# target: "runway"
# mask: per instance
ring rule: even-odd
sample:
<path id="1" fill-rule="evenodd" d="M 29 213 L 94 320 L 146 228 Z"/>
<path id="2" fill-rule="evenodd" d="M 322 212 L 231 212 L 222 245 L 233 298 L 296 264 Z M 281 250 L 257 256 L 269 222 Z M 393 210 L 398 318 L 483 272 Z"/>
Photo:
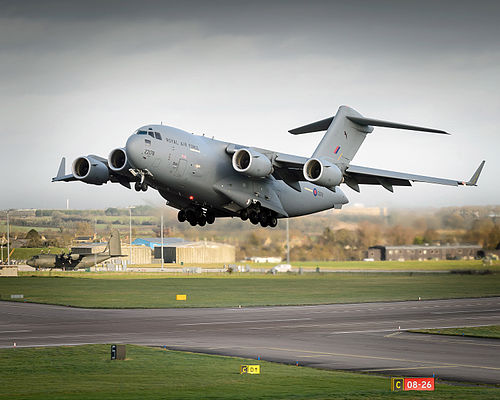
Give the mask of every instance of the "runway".
<path id="1" fill-rule="evenodd" d="M 320 368 L 368 372 L 393 376 L 433 376 L 447 380 L 500 384 L 500 340 L 476 338 L 429 335 L 411 333 L 406 330 L 421 328 L 435 328 L 500 324 L 500 297 L 485 298 L 308 306 L 204 309 L 135 309 L 129 310 L 83 309 L 24 303 L 0 302 L 0 347 L 12 347 L 15 341 L 18 347 L 69 345 L 92 343 L 126 343 L 159 346 L 165 345 L 169 348 L 215 354 L 237 356 L 303 365 Z"/>

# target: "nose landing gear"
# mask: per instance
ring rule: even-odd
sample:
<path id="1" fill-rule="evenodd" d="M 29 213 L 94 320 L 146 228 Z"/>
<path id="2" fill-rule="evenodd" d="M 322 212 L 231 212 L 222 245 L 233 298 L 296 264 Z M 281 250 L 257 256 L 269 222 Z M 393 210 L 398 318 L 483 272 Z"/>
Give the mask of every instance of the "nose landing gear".
<path id="1" fill-rule="evenodd" d="M 143 192 L 147 191 L 148 187 L 147 183 L 145 182 L 136 182 L 134 186 L 135 190 L 138 192 L 142 190 Z"/>
<path id="2" fill-rule="evenodd" d="M 141 190 L 145 192 L 148 188 L 148 184 L 145 181 L 146 176 L 148 176 L 152 177 L 152 174 L 147 169 L 143 170 L 135 169 L 129 169 L 130 173 L 135 177 L 139 179 L 135 184 L 134 187 L 137 192 L 141 191 Z"/>
<path id="3" fill-rule="evenodd" d="M 178 221 L 183 222 L 187 221 L 193 226 L 199 225 L 204 227 L 207 223 L 212 225 L 215 221 L 215 216 L 213 212 L 209 209 L 205 210 L 201 207 L 196 207 L 184 209 L 181 209 L 178 213 Z"/>

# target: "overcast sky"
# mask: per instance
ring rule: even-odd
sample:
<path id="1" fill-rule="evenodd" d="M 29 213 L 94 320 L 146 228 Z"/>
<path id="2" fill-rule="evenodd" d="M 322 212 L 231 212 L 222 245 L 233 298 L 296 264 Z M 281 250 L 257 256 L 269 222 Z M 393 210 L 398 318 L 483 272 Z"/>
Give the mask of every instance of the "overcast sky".
<path id="1" fill-rule="evenodd" d="M 367 139 L 354 159 L 353 164 L 456 179 L 468 179 L 483 158 L 487 162 L 477 187 L 446 187 L 416 183 L 413 188 L 396 188 L 393 194 L 380 187 L 362 187 L 361 195 L 344 186 L 350 202 L 373 206 L 403 207 L 499 204 L 500 196 L 500 137 L 498 116 L 500 108 L 500 12 L 499 2 L 419 1 L 267 1 L 263 2 L 215 1 L 135 1 L 0 1 L 0 165 L 3 179 L 0 188 L 0 208 L 64 208 L 68 197 L 71 208 L 101 208 L 139 204 L 163 204 L 160 195 L 152 190 L 139 194 L 116 184 L 94 186 L 81 183 L 51 183 L 61 157 L 66 155 L 68 171 L 73 158 L 94 153 L 106 157 L 113 148 L 124 146 L 128 136 L 139 126 L 149 123 L 161 123 L 224 140 L 307 156 L 312 154 L 323 133 L 292 136 L 286 130 L 333 115 L 341 104 L 349 105 L 365 116 L 438 128 L 453 133 L 449 136 L 377 128 Z"/>

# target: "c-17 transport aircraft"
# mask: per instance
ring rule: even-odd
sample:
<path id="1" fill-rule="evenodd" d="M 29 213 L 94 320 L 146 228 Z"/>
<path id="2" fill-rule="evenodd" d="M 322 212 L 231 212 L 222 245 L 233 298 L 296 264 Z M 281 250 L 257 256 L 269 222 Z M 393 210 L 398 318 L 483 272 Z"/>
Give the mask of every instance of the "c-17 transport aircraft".
<path id="1" fill-rule="evenodd" d="M 63 253 L 59 254 L 42 254 L 33 256 L 30 260 L 27 261 L 27 264 L 38 269 L 41 268 L 61 268 L 64 270 L 71 270 L 81 268 L 86 268 L 102 262 L 110 258 L 123 256 L 121 253 L 121 245 L 119 232 L 117 230 L 112 231 L 110 239 L 106 248 L 103 252 L 95 254 L 83 254 L 71 253 L 67 254 Z"/>
<path id="2" fill-rule="evenodd" d="M 295 135 L 327 130 L 311 157 L 307 158 L 259 148 L 229 143 L 192 134 L 176 128 L 162 125 L 147 125 L 138 129 L 128 138 L 125 147 L 112 150 L 107 158 L 91 155 L 79 157 L 72 163 L 72 174 L 65 175 L 65 157 L 61 161 L 57 176 L 52 181 L 80 181 L 90 184 L 101 185 L 108 182 L 117 182 L 130 189 L 133 181 L 136 191 L 146 191 L 149 186 L 156 189 L 169 205 L 178 209 L 178 221 L 187 221 L 193 226 L 211 224 L 219 217 L 237 217 L 265 227 L 277 225 L 277 219 L 306 215 L 333 208 L 339 209 L 349 201 L 340 187 L 342 183 L 359 192 L 359 184 L 379 185 L 392 192 L 394 186 L 411 186 L 411 182 L 423 182 L 455 186 L 460 185 L 475 186 L 484 165 L 483 160 L 469 181 L 464 181 L 430 177 L 358 166 L 350 163 L 368 134 L 372 132 L 375 126 L 445 134 L 445 131 L 367 118 L 348 106 L 341 106 L 335 116 L 288 131 Z"/>

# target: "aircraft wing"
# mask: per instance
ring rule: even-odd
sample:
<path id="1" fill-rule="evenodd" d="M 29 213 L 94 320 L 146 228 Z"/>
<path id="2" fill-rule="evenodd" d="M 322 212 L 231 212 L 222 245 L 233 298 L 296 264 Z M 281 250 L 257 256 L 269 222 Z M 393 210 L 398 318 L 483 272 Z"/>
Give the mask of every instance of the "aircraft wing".
<path id="1" fill-rule="evenodd" d="M 359 192 L 359 184 L 363 184 L 380 185 L 392 192 L 394 186 L 411 186 L 411 182 L 420 182 L 454 186 L 462 185 L 469 186 L 476 186 L 481 172 L 486 162 L 483 160 L 471 178 L 467 181 L 456 180 L 433 177 L 378 169 L 352 165 L 348 166 L 344 174 L 344 182 L 353 189 Z"/>
<path id="2" fill-rule="evenodd" d="M 394 186 L 411 186 L 411 182 L 419 182 L 455 186 L 461 185 L 470 186 L 476 186 L 481 172 L 486 162 L 483 160 L 473 175 L 468 181 L 456 180 L 426 176 L 372 168 L 353 165 L 349 165 L 344 172 L 344 183 L 353 189 L 359 192 L 359 184 L 380 185 L 392 192 Z M 273 164 L 274 170 L 273 175 L 276 179 L 281 180 L 296 190 L 300 192 L 300 186 L 298 182 L 306 180 L 303 174 L 303 167 L 309 158 L 305 157 L 282 153 L 278 153 L 263 149 L 259 149 L 255 148 L 270 158 Z M 230 145 L 226 150 L 227 154 L 232 154 L 239 148 L 245 146 Z"/>
<path id="3" fill-rule="evenodd" d="M 359 184 L 380 185 L 392 192 L 392 186 L 411 186 L 411 182 L 419 182 L 455 186 L 461 185 L 470 186 L 476 186 L 481 172 L 486 161 L 482 161 L 476 171 L 468 181 L 456 180 L 404 173 L 353 165 L 349 165 L 344 174 L 344 183 L 353 189 L 359 191 Z M 305 181 L 302 170 L 307 158 L 293 155 L 278 153 L 274 159 L 275 169 L 274 174 L 275 178 L 282 180 L 294 188 L 294 182 Z"/>

